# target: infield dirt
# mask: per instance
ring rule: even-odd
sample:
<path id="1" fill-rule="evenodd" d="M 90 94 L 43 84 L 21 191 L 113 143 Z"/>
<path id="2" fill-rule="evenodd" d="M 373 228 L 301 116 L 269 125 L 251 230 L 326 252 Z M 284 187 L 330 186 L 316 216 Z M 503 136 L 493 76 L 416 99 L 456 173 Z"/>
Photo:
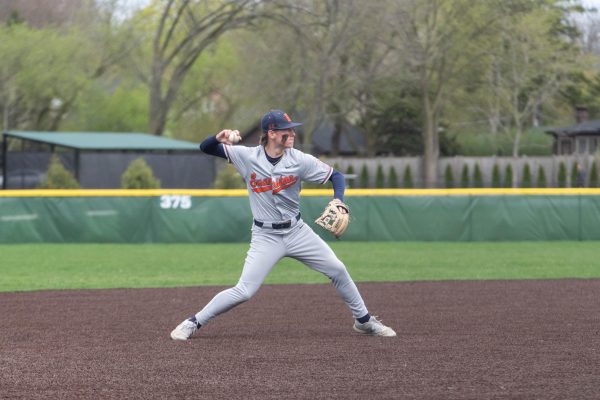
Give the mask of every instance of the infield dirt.
<path id="1" fill-rule="evenodd" d="M 353 332 L 351 315 L 330 285 L 265 285 L 252 300 L 212 321 L 187 342 L 170 341 L 169 332 L 185 317 L 194 313 L 223 288 L 129 289 L 0 293 L 0 398 L 19 399 L 182 399 L 597 399 L 600 395 L 600 280 L 558 280 L 550 281 L 474 281 L 357 284 L 370 310 L 398 332 L 397 338 L 366 337 Z"/>

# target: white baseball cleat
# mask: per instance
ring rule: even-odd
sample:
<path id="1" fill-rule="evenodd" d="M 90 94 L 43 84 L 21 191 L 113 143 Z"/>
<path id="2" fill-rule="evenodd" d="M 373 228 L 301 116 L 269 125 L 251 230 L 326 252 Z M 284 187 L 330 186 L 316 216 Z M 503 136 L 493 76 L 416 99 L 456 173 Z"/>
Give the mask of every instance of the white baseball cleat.
<path id="1" fill-rule="evenodd" d="M 385 325 L 374 316 L 371 316 L 369 320 L 365 323 L 359 323 L 356 319 L 353 328 L 356 332 L 363 334 L 375 336 L 390 337 L 395 337 L 396 333 L 393 329 Z"/>
<path id="2" fill-rule="evenodd" d="M 181 323 L 171 332 L 170 337 L 174 340 L 188 340 L 198 329 L 196 323 L 189 320 L 186 320 Z"/>

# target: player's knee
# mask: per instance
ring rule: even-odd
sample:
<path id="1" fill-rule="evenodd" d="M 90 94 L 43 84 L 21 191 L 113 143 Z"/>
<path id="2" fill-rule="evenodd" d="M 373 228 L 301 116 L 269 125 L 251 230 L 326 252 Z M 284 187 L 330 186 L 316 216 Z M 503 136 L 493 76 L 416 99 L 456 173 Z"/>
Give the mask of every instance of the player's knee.
<path id="1" fill-rule="evenodd" d="M 341 261 L 336 261 L 338 262 L 333 263 L 328 271 L 327 275 L 328 275 L 331 280 L 335 282 L 339 281 L 343 281 L 347 279 L 348 279 L 349 275 L 345 266 Z"/>
<path id="2" fill-rule="evenodd" d="M 242 282 L 238 282 L 238 284 L 233 288 L 236 294 L 238 302 L 244 302 L 250 300 L 253 295 L 254 295 L 259 288 L 254 285 L 249 285 Z"/>

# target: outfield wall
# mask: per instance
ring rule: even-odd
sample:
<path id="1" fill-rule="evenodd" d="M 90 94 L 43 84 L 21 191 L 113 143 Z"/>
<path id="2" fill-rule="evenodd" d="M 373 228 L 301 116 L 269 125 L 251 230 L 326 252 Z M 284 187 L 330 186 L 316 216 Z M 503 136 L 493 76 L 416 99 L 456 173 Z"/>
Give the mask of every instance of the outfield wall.
<path id="1" fill-rule="evenodd" d="M 169 243 L 226 242 L 249 242 L 252 219 L 245 190 L 162 190 L 0 190 L 0 243 L 28 243 L 37 242 L 66 243 Z M 391 189 L 351 189 L 346 192 L 346 201 L 351 209 L 352 221 L 342 240 L 355 241 L 506 241 L 531 240 L 600 240 L 600 189 L 435 189 L 413 190 Z M 332 196 L 332 190 L 304 190 L 301 208 L 303 219 L 311 224 Z M 316 230 L 324 239 L 333 240 L 317 226 Z"/>

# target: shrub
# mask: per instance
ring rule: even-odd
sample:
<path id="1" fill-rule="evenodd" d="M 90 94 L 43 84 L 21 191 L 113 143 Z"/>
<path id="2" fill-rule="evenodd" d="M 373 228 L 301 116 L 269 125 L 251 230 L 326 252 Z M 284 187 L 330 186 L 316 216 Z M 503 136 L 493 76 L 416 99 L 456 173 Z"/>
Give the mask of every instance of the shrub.
<path id="1" fill-rule="evenodd" d="M 246 188 L 246 185 L 234 166 L 230 164 L 226 164 L 226 166 L 219 171 L 216 176 L 214 184 L 214 188 L 219 189 L 241 189 Z"/>
<path id="2" fill-rule="evenodd" d="M 511 188 L 513 185 L 513 171 L 512 166 L 511 164 L 507 164 L 505 170 L 504 184 L 503 186 L 507 188 Z"/>
<path id="3" fill-rule="evenodd" d="M 380 165 L 378 165 L 377 168 L 376 172 L 375 185 L 376 188 L 384 188 L 385 178 L 383 171 L 383 167 Z"/>
<path id="4" fill-rule="evenodd" d="M 469 176 L 469 169 L 467 164 L 464 164 L 462 169 L 461 176 L 461 186 L 462 188 L 466 188 L 470 187 Z"/>
<path id="5" fill-rule="evenodd" d="M 413 188 L 413 182 L 412 173 L 410 165 L 406 165 L 404 172 L 403 179 L 403 187 L 408 188 Z"/>
<path id="6" fill-rule="evenodd" d="M 532 187 L 532 178 L 531 171 L 530 167 L 528 163 L 525 163 L 523 169 L 523 173 L 521 187 L 525 188 L 529 188 Z"/>
<path id="7" fill-rule="evenodd" d="M 484 186 L 483 182 L 483 178 L 481 170 L 478 164 L 476 163 L 474 167 L 473 180 L 473 187 L 478 188 L 483 188 Z"/>
<path id="8" fill-rule="evenodd" d="M 398 180 L 396 171 L 393 165 L 390 168 L 390 170 L 388 176 L 388 187 L 393 188 L 397 188 L 398 186 Z"/>
<path id="9" fill-rule="evenodd" d="M 537 184 L 536 186 L 540 188 L 544 188 L 547 187 L 547 183 L 546 179 L 545 170 L 542 165 L 539 165 L 538 172 L 537 180 Z"/>
<path id="10" fill-rule="evenodd" d="M 491 187 L 494 188 L 498 188 L 502 187 L 501 180 L 500 172 L 500 168 L 498 164 L 494 164 L 492 171 L 492 180 Z"/>
<path id="11" fill-rule="evenodd" d="M 140 157 L 132 161 L 129 165 L 127 169 L 123 174 L 121 180 L 121 185 L 123 189 L 153 189 L 160 188 L 160 181 L 154 177 L 153 171 L 143 158 Z"/>
<path id="12" fill-rule="evenodd" d="M 592 187 L 598 187 L 599 180 L 598 173 L 598 168 L 596 162 L 597 161 L 593 161 L 590 171 L 590 177 L 589 186 Z"/>
<path id="13" fill-rule="evenodd" d="M 360 174 L 360 186 L 361 188 L 365 188 L 369 187 L 369 181 L 368 168 L 366 164 L 363 164 Z"/>
<path id="14" fill-rule="evenodd" d="M 46 177 L 40 186 L 40 188 L 47 189 L 76 189 L 81 187 L 71 172 L 66 169 L 56 154 L 53 154 L 50 159 Z"/>
<path id="15" fill-rule="evenodd" d="M 578 166 L 577 162 L 574 162 L 571 167 L 570 182 L 570 187 L 577 187 L 579 186 L 578 181 Z"/>
<path id="16" fill-rule="evenodd" d="M 347 185 L 348 188 L 355 187 L 356 179 L 355 177 L 350 177 L 346 179 Z M 352 176 L 353 174 L 354 176 L 354 169 L 352 165 L 347 166 L 346 175 Z"/>
<path id="17" fill-rule="evenodd" d="M 445 183 L 446 188 L 453 188 L 454 186 L 454 178 L 452 168 L 450 164 L 448 164 L 445 169 L 444 175 Z"/>
<path id="18" fill-rule="evenodd" d="M 557 179 L 558 183 L 558 187 L 563 188 L 567 186 L 567 172 L 565 164 L 561 161 L 559 164 L 558 175 Z"/>

